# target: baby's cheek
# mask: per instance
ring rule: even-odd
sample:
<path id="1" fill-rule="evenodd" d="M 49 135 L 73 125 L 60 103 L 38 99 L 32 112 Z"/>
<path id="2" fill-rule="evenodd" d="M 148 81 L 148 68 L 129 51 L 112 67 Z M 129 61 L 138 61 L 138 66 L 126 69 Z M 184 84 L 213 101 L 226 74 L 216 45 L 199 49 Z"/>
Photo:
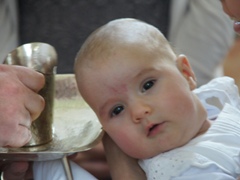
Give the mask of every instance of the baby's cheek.
<path id="1" fill-rule="evenodd" d="M 131 133 L 127 132 L 129 133 L 124 132 L 126 133 L 121 133 L 115 134 L 112 138 L 117 145 L 118 145 L 121 150 L 129 156 L 134 158 L 141 159 L 139 158 L 143 156 L 142 155 L 144 147 L 141 146 L 145 144 L 140 143 L 139 136 L 137 137 L 132 134 L 133 135 L 128 135 Z"/>

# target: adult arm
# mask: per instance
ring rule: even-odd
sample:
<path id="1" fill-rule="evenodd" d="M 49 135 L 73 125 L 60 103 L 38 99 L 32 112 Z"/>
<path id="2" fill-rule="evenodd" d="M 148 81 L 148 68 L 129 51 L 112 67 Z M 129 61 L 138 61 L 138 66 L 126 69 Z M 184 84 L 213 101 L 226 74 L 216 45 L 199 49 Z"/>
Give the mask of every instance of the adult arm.
<path id="1" fill-rule="evenodd" d="M 131 158 L 124 153 L 119 148 L 106 133 L 103 138 L 103 144 L 105 149 L 105 153 L 107 158 L 108 165 L 109 163 L 110 172 L 112 179 L 116 180 L 129 179 L 145 180 L 147 179 L 145 174 L 138 164 L 138 160 Z"/>

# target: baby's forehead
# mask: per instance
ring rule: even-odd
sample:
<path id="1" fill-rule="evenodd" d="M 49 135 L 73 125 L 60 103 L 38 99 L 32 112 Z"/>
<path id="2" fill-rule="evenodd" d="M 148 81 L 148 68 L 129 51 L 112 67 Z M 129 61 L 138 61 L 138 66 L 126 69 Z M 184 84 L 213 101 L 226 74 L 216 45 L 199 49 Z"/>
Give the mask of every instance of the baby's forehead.
<path id="1" fill-rule="evenodd" d="M 162 56 L 167 55 L 168 53 L 172 54 L 170 46 L 167 41 L 163 35 L 158 29 L 153 26 L 143 22 L 133 19 L 118 19 L 110 22 L 93 32 L 83 45 L 78 56 L 77 61 L 82 61 L 81 65 L 82 64 L 90 66 L 99 63 L 106 63 L 107 60 L 111 60 L 114 55 L 126 52 L 130 55 L 132 53 L 136 53 L 143 52 L 151 54 L 158 53 Z"/>

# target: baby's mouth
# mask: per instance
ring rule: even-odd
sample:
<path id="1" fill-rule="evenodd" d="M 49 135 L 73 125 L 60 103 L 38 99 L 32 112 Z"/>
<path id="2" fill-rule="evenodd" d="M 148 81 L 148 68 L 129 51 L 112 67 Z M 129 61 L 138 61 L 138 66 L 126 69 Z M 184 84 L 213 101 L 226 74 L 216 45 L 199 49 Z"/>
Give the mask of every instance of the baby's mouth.
<path id="1" fill-rule="evenodd" d="M 157 124 L 153 125 L 149 130 L 149 132 L 150 132 L 159 125 Z"/>
<path id="2" fill-rule="evenodd" d="M 163 123 L 153 124 L 150 128 L 149 126 L 147 136 L 150 137 L 157 135 L 163 128 L 163 127 L 165 123 L 166 122 L 161 122 Z"/>

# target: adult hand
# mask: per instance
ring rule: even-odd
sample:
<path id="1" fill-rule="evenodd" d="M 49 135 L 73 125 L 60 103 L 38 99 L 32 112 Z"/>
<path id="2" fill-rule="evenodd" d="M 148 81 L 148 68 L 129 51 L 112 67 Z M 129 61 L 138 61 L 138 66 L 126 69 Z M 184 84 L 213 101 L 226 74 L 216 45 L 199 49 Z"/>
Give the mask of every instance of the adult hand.
<path id="1" fill-rule="evenodd" d="M 32 163 L 26 162 L 11 162 L 1 161 L 0 164 L 0 171 L 2 171 L 3 175 L 4 176 L 2 176 L 4 180 L 28 180 L 33 179 L 31 164 Z"/>
<path id="2" fill-rule="evenodd" d="M 113 180 L 132 179 L 145 180 L 147 179 L 145 174 L 138 164 L 138 160 L 130 157 L 123 152 L 113 141 L 105 132 L 105 134 L 103 138 L 103 143 L 107 160 L 107 161 L 109 165 L 111 175 Z"/>
<path id="3" fill-rule="evenodd" d="M 70 159 L 86 170 L 97 178 L 97 179 L 102 180 L 110 179 L 110 174 L 108 165 L 106 159 L 104 149 L 102 143 L 99 143 L 98 145 L 91 149 L 87 151 L 83 152 L 76 153 L 68 157 Z"/>
<path id="4" fill-rule="evenodd" d="M 42 97 L 36 93 L 44 86 L 45 81 L 43 75 L 31 69 L 24 67 L 20 66 L 6 65 L 0 65 L 0 147 L 9 146 L 14 147 L 18 147 L 22 146 L 28 142 L 31 138 L 31 134 L 29 129 L 32 121 L 36 119 L 40 114 L 44 107 L 45 103 L 43 97 Z"/>

